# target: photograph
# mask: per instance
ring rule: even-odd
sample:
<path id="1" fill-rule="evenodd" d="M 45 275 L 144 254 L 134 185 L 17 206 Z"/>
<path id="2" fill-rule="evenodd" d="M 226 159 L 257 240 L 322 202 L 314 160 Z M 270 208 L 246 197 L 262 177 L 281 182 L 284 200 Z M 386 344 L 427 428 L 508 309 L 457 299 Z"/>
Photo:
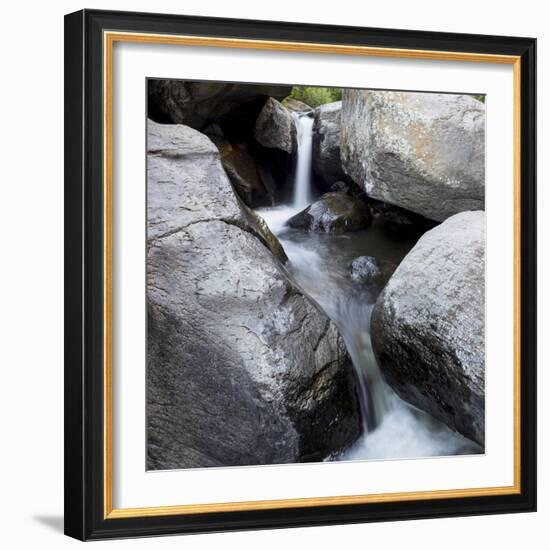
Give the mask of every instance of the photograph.
<path id="1" fill-rule="evenodd" d="M 463 12 L 422 31 L 426 16 L 398 21 L 401 10 L 393 10 L 386 21 L 352 15 L 338 23 L 332 6 L 325 21 L 313 20 L 318 11 L 297 13 L 298 5 L 267 18 L 223 4 L 223 10 L 204 14 L 79 9 L 64 18 L 64 91 L 58 98 L 64 109 L 64 283 L 63 460 L 65 534 L 80 541 L 303 527 L 330 526 L 443 518 L 463 526 L 466 516 L 485 516 L 473 538 L 493 547 L 492 516 L 536 511 L 537 507 L 537 39 L 513 30 L 459 24 Z M 401 532 L 402 544 L 425 538 Z"/>
<path id="2" fill-rule="evenodd" d="M 303 85 L 147 78 L 146 83 L 146 311 L 146 467 L 147 471 L 400 459 L 485 454 L 485 224 L 486 107 L 491 100 L 484 94 L 323 87 Z"/>

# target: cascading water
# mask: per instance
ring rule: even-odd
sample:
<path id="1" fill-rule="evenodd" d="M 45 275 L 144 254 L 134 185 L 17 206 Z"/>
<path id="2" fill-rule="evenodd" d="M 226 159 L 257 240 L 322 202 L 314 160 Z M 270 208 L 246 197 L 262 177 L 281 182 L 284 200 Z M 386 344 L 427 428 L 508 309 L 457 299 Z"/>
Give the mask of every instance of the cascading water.
<path id="1" fill-rule="evenodd" d="M 350 278 L 340 253 L 353 258 L 354 242 L 344 237 L 337 237 L 332 241 L 321 236 L 313 237 L 309 236 L 303 242 L 298 234 L 293 234 L 291 240 L 286 232 L 281 241 L 290 260 L 289 270 L 298 283 L 325 311 L 336 324 L 343 338 L 352 361 L 357 383 L 357 392 L 364 433 L 373 431 L 388 410 L 390 401 L 388 389 L 383 380 L 372 349 L 370 337 L 370 320 L 375 294 L 356 287 Z M 312 245 L 315 240 L 315 245 L 305 251 L 307 244 Z"/>
<path id="2" fill-rule="evenodd" d="M 293 206 L 298 209 L 304 209 L 311 201 L 311 182 L 312 150 L 312 140 L 313 118 L 308 115 L 299 115 L 293 112 L 293 118 L 296 126 L 297 134 L 297 159 L 294 190 L 293 201 Z"/>
<path id="3" fill-rule="evenodd" d="M 338 325 L 352 359 L 358 385 L 358 397 L 364 431 L 371 431 L 376 427 L 377 419 L 381 417 L 386 407 L 386 391 L 370 345 L 370 316 L 373 304 L 365 304 L 362 296 L 356 296 L 357 301 L 345 299 L 338 293 L 329 303 L 316 293 L 315 289 L 309 288 L 313 297 L 328 309 L 328 313 Z M 292 112 L 292 116 L 297 130 L 297 157 L 292 208 L 298 211 L 306 207 L 311 201 L 312 138 L 314 121 L 311 116 Z M 303 273 L 308 273 L 308 280 L 299 282 L 308 285 L 309 275 L 318 278 L 318 273 L 309 273 L 306 265 Z M 356 315 L 349 315 L 353 309 Z M 298 256 L 294 261 L 300 263 Z"/>
<path id="4" fill-rule="evenodd" d="M 379 369 L 371 346 L 370 323 L 372 310 L 381 287 L 378 283 L 367 286 L 357 284 L 350 278 L 349 265 L 357 256 L 366 255 L 375 257 L 380 265 L 396 267 L 415 242 L 395 240 L 375 224 L 366 230 L 336 236 L 305 232 L 289 228 L 285 223 L 289 218 L 307 206 L 311 200 L 311 167 L 313 119 L 309 116 L 296 114 L 295 118 L 298 140 L 297 161 L 293 203 L 290 205 L 258 210 L 260 214 L 280 241 L 289 259 L 287 266 L 289 272 L 304 291 L 320 305 L 337 326 L 343 338 L 353 363 L 357 381 L 359 402 L 363 425 L 363 436 L 338 459 L 394 458 L 473 453 L 474 444 L 453 432 L 435 420 L 401 401 L 385 383 Z"/>
<path id="5" fill-rule="evenodd" d="M 372 349 L 370 334 L 370 321 L 373 305 L 365 296 L 352 290 L 348 293 L 345 293 L 342 299 L 337 302 L 337 310 L 330 315 L 337 324 L 352 360 L 358 385 L 358 396 L 361 412 L 364 432 L 372 432 L 378 425 L 388 410 L 390 401 L 389 391 L 383 380 Z"/>

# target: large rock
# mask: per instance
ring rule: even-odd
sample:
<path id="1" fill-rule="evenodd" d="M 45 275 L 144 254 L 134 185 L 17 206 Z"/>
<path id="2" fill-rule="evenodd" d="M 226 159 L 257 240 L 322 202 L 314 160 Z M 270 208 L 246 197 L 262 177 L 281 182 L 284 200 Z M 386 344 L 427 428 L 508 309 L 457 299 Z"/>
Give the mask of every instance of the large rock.
<path id="1" fill-rule="evenodd" d="M 341 234 L 350 231 L 354 231 L 367 228 L 372 220 L 368 205 L 361 200 L 350 196 L 343 192 L 335 192 L 322 195 L 317 201 L 289 219 L 286 224 L 295 229 L 320 233 Z"/>
<path id="2" fill-rule="evenodd" d="M 372 343 L 378 362 L 387 381 L 402 398 L 447 424 L 467 437 L 483 445 L 485 425 L 484 406 L 485 384 L 485 216 L 483 211 L 459 213 L 424 235 L 400 264 L 376 302 L 371 321 Z"/>
<path id="3" fill-rule="evenodd" d="M 340 150 L 341 118 L 342 101 L 336 102 L 322 105 L 316 108 L 314 112 L 314 118 L 312 142 L 312 167 L 322 187 L 327 190 L 336 182 L 348 179 L 342 166 Z"/>
<path id="4" fill-rule="evenodd" d="M 251 211 L 242 210 L 221 164 L 217 147 L 205 136 L 183 125 L 163 125 L 148 121 L 148 139 L 147 362 L 147 467 L 154 469 L 282 463 L 318 460 L 347 446 L 359 436 L 361 426 L 350 359 L 334 324 L 284 275 L 284 269 L 269 250 L 269 230 L 251 218 Z"/>
<path id="5" fill-rule="evenodd" d="M 283 99 L 291 92 L 291 86 L 238 84 L 162 79 L 163 80 L 149 79 L 148 84 L 148 109 L 149 117 L 158 122 L 184 124 L 200 130 L 210 123 L 217 123 L 222 125 L 226 134 L 232 130 L 238 133 L 242 129 L 247 130 L 252 127 L 257 116 L 268 97 Z"/>
<path id="6" fill-rule="evenodd" d="M 277 149 L 289 154 L 296 152 L 296 129 L 290 112 L 280 103 L 276 100 L 270 97 L 266 102 L 257 119 L 254 129 L 254 136 L 257 142 L 263 146 L 272 149 Z"/>
<path id="7" fill-rule="evenodd" d="M 467 95 L 356 90 L 343 91 L 342 110 L 341 154 L 344 169 L 355 182 L 363 186 L 370 197 L 396 205 L 437 221 L 442 221 L 458 212 L 484 209 L 485 187 L 485 107 L 483 103 Z"/>

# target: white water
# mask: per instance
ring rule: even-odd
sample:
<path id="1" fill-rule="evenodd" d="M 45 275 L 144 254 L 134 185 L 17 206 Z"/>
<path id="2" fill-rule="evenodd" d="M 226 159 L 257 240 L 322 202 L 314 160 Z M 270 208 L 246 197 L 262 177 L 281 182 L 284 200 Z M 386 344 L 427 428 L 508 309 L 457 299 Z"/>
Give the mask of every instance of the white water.
<path id="1" fill-rule="evenodd" d="M 375 224 L 367 230 L 338 236 L 322 235 L 294 230 L 286 227 L 285 222 L 300 209 L 293 205 L 264 209 L 258 211 L 273 232 L 279 239 L 289 259 L 287 267 L 297 282 L 324 310 L 337 325 L 352 359 L 356 375 L 363 426 L 363 434 L 353 446 L 338 457 L 329 457 L 330 460 L 359 460 L 454 455 L 479 452 L 474 444 L 427 415 L 403 402 L 385 383 L 379 369 L 372 349 L 370 335 L 370 318 L 373 305 L 382 287 L 364 287 L 353 282 L 349 275 L 349 264 L 358 255 L 372 255 L 381 263 L 396 266 L 413 244 L 393 241 Z"/>
<path id="2" fill-rule="evenodd" d="M 358 460 L 453 455 L 480 452 L 476 445 L 429 416 L 402 401 L 384 382 L 371 346 L 370 322 L 373 305 L 382 289 L 380 285 L 363 286 L 352 282 L 349 271 L 350 262 L 357 256 L 366 255 L 375 257 L 380 265 L 386 265 L 391 273 L 413 245 L 415 241 L 397 241 L 389 237 L 375 223 L 367 230 L 336 236 L 297 231 L 286 226 L 286 221 L 313 201 L 311 192 L 312 118 L 294 114 L 298 139 L 298 153 L 293 201 L 292 205 L 259 210 L 271 230 L 279 239 L 289 259 L 287 266 L 289 272 L 308 295 L 316 301 L 336 324 L 344 340 L 353 363 L 358 389 L 358 397 L 364 433 L 353 446 L 337 457 L 329 457 L 328 460 Z"/>
<path id="3" fill-rule="evenodd" d="M 293 112 L 292 114 L 297 130 L 297 160 L 294 189 L 293 202 L 293 206 L 297 209 L 304 209 L 311 201 L 311 177 L 312 155 L 312 138 L 313 118 L 307 115 L 299 115 Z"/>

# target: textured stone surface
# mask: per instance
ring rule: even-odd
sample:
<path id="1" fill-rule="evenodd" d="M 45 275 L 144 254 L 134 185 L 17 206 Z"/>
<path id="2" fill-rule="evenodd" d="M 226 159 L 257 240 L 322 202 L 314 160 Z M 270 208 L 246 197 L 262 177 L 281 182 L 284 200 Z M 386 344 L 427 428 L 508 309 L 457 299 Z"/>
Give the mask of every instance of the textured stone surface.
<path id="1" fill-rule="evenodd" d="M 375 281 L 381 276 L 381 271 L 375 258 L 370 256 L 359 256 L 353 260 L 350 271 L 352 279 L 358 283 L 367 284 Z"/>
<path id="2" fill-rule="evenodd" d="M 148 83 L 148 107 L 149 117 L 159 122 L 164 122 L 184 124 L 196 129 L 202 129 L 210 123 L 216 123 L 229 126 L 238 125 L 245 126 L 256 118 L 268 97 L 283 99 L 290 93 L 291 87 L 286 86 L 237 84 L 163 79 L 159 80 L 151 79 Z"/>
<path id="3" fill-rule="evenodd" d="M 254 128 L 254 137 L 258 143 L 267 148 L 278 149 L 286 153 L 291 154 L 295 152 L 297 144 L 296 139 L 296 129 L 290 113 L 283 105 L 273 98 L 269 98 L 266 102 L 259 115 Z"/>
<path id="4" fill-rule="evenodd" d="M 350 196 L 343 192 L 325 193 L 314 203 L 288 220 L 287 224 L 292 228 L 321 233 L 341 234 L 350 231 L 364 229 L 370 225 L 372 219 L 368 205 L 361 200 Z"/>
<path id="5" fill-rule="evenodd" d="M 371 321 L 372 343 L 378 362 L 387 381 L 402 398 L 435 417 L 474 441 L 484 445 L 485 413 L 484 403 L 485 387 L 485 214 L 481 211 L 459 213 L 425 234 L 400 264 L 376 302 Z"/>
<path id="6" fill-rule="evenodd" d="M 293 98 L 287 97 L 284 102 L 284 106 L 290 111 L 299 113 L 312 112 L 313 108 L 308 105 L 304 102 Z"/>
<path id="7" fill-rule="evenodd" d="M 342 104 L 341 156 L 345 171 L 357 183 L 363 186 L 368 196 L 412 211 L 434 220 L 441 221 L 459 212 L 484 209 L 485 157 L 485 105 L 468 95 L 354 90 L 344 90 Z"/>
<path id="8" fill-rule="evenodd" d="M 341 113 L 342 101 L 322 105 L 316 108 L 314 112 L 314 118 L 312 142 L 312 167 L 320 182 L 324 189 L 328 190 L 333 183 L 347 179 L 346 174 L 342 166 L 340 151 L 340 137 Z"/>
<path id="9" fill-rule="evenodd" d="M 343 342 L 333 323 L 288 278 L 268 247 L 269 230 L 250 220 L 250 212 L 242 211 L 220 162 L 218 150 L 207 137 L 183 125 L 163 125 L 148 121 L 148 133 L 147 362 L 147 467 L 157 469 L 281 463 L 318 460 L 349 445 L 358 437 L 361 428 L 351 364 Z"/>

